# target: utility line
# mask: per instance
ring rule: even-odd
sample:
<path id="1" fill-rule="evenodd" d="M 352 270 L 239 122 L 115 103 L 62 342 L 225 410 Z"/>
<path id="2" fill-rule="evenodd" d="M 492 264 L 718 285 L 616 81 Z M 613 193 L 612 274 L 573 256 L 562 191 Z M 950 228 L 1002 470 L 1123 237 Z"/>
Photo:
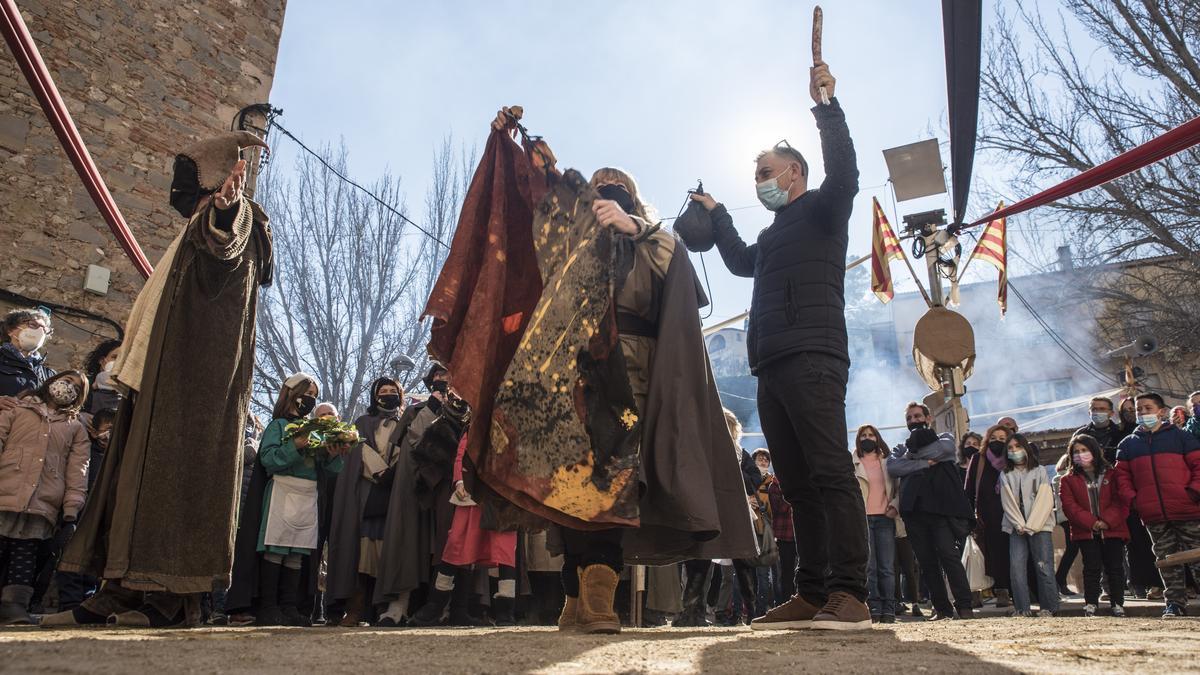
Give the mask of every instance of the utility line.
<path id="1" fill-rule="evenodd" d="M 311 149 L 272 117 L 268 121 L 268 126 L 278 129 L 282 134 L 293 141 L 303 150 L 316 159 L 327 169 L 343 181 L 360 190 L 369 196 L 384 208 L 410 224 L 424 234 L 448 250 L 451 249 L 446 243 L 366 188 L 341 173 L 320 155 Z"/>

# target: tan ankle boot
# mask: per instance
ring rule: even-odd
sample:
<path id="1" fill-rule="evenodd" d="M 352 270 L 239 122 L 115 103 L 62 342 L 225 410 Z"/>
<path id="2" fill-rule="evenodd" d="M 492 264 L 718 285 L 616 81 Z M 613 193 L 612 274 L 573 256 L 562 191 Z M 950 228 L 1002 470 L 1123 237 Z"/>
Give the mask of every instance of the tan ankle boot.
<path id="1" fill-rule="evenodd" d="M 578 598 L 574 598 L 567 596 L 566 600 L 558 621 L 558 629 L 561 631 L 575 631 L 578 627 L 577 615 L 578 613 Z"/>
<path id="2" fill-rule="evenodd" d="M 619 618 L 613 608 L 619 578 L 617 573 L 606 565 L 592 565 L 582 569 L 580 576 L 580 594 L 578 602 L 577 622 L 580 632 L 592 634 L 618 634 L 621 629 Z"/>

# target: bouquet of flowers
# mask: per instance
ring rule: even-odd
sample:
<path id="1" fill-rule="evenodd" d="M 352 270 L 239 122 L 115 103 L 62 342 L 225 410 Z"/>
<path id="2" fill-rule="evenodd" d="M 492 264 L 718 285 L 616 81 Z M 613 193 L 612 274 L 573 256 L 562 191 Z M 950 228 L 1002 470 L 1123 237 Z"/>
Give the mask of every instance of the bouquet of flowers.
<path id="1" fill-rule="evenodd" d="M 283 441 L 291 440 L 300 436 L 307 436 L 309 443 L 301 452 L 307 455 L 328 454 L 327 449 L 329 445 L 348 445 L 358 443 L 360 439 L 357 429 L 353 424 L 340 422 L 332 417 L 320 417 L 301 420 L 289 424 L 285 429 Z"/>

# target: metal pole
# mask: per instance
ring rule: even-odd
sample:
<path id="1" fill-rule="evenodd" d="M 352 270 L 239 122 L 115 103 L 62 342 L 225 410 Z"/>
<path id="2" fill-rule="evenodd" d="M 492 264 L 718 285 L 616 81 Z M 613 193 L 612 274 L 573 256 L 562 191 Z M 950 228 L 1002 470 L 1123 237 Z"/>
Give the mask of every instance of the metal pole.
<path id="1" fill-rule="evenodd" d="M 931 305 L 941 307 L 945 305 L 943 288 L 941 275 L 938 269 L 938 247 L 934 240 L 936 231 L 936 227 L 928 234 L 923 236 L 926 247 L 925 257 L 930 285 L 929 289 Z"/>

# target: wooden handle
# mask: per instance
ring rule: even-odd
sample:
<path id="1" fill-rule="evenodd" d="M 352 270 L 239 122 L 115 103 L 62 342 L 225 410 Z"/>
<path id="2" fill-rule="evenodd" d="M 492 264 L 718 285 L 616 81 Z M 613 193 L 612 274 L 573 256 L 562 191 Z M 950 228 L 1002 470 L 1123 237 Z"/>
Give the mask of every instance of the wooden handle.
<path id="1" fill-rule="evenodd" d="M 811 47 L 814 67 L 823 63 L 822 50 L 823 14 L 822 8 L 818 5 L 813 8 L 812 33 Z M 822 104 L 827 105 L 830 103 L 825 87 L 820 87 L 819 90 Z"/>

